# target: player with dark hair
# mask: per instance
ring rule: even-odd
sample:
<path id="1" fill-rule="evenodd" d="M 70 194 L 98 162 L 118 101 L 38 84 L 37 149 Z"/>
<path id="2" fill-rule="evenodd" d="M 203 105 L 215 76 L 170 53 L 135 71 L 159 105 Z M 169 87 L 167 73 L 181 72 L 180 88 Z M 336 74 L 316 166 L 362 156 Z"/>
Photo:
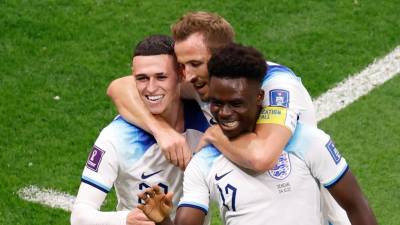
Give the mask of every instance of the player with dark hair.
<path id="1" fill-rule="evenodd" d="M 264 76 L 262 87 L 265 93 L 259 120 L 254 131 L 230 140 L 223 133 L 219 126 L 213 126 L 208 129 L 200 142 L 199 146 L 204 146 L 209 143 L 214 145 L 228 158 L 240 166 L 259 173 L 268 171 L 273 168 L 279 159 L 281 153 L 294 133 L 298 122 L 307 124 L 316 127 L 317 123 L 313 104 L 309 94 L 303 85 L 300 78 L 295 75 L 292 70 L 282 65 L 267 61 L 268 68 Z M 209 110 L 209 77 L 207 65 L 212 53 L 220 48 L 233 42 L 234 34 L 232 26 L 223 18 L 217 14 L 206 12 L 189 12 L 182 16 L 171 28 L 173 37 L 175 41 L 175 53 L 185 75 L 186 82 L 182 84 L 182 97 L 196 99 L 208 120 L 213 124 L 214 120 Z M 165 156 L 170 162 L 184 169 L 190 158 L 189 150 L 183 137 L 160 118 L 151 114 L 146 108 L 140 98 L 131 76 L 113 81 L 110 85 L 108 91 L 121 115 L 153 134 Z M 325 188 L 321 187 L 323 208 L 322 212 L 326 220 L 334 224 L 345 225 L 349 224 L 347 216 Z"/>
<path id="2" fill-rule="evenodd" d="M 152 185 L 157 185 L 166 192 L 173 191 L 176 195 L 173 200 L 176 204 L 182 192 L 182 186 L 183 172 L 168 161 L 163 155 L 153 136 L 137 126 L 128 122 L 122 116 L 117 116 L 109 125 L 102 130 L 94 145 L 82 174 L 81 183 L 71 216 L 71 224 L 111 224 L 148 225 L 153 224 L 136 206 L 141 202 L 136 195 Z M 191 147 L 190 149 L 194 149 L 204 131 L 208 128 L 208 123 L 197 103 L 189 100 L 181 101 L 179 92 L 182 75 L 178 70 L 177 62 L 174 53 L 174 43 L 171 37 L 163 35 L 154 35 L 146 38 L 138 43 L 134 51 L 132 63 L 132 71 L 139 94 L 147 109 L 153 114 L 158 116 L 168 123 L 177 132 L 182 133 Z M 116 191 L 118 200 L 117 211 L 113 212 L 103 212 L 99 210 L 107 194 L 113 186 Z"/>
<path id="3" fill-rule="evenodd" d="M 184 179 L 184 192 L 179 204 L 174 223 L 169 219 L 168 214 L 172 204 L 170 200 L 173 195 L 161 193 L 159 187 L 149 188 L 139 196 L 146 204 L 137 206 L 150 218 L 160 224 L 191 225 L 200 225 L 207 214 L 210 199 L 218 202 L 220 213 L 224 224 L 235 225 L 249 224 L 256 225 L 272 224 L 277 225 L 308 224 L 312 225 L 325 223 L 321 220 L 320 209 L 320 192 L 318 182 L 327 188 L 334 197 L 346 211 L 352 224 L 359 225 L 377 225 L 376 220 L 345 160 L 340 154 L 327 134 L 317 128 L 303 124 L 298 124 L 296 130 L 274 168 L 266 173 L 255 173 L 240 167 L 228 159 L 213 145 L 207 146 L 194 156 L 186 169 Z M 216 52 L 207 64 L 210 76 L 209 86 L 210 110 L 224 134 L 231 139 L 254 130 L 261 110 L 264 92 L 261 85 L 266 67 L 261 54 L 254 49 L 236 44 L 232 44 Z"/>

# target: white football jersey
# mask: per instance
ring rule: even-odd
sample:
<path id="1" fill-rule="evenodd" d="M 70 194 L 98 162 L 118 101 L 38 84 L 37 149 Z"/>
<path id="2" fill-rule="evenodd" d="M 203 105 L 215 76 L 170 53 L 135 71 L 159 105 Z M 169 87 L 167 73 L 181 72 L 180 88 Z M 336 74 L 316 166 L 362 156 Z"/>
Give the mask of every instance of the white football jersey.
<path id="1" fill-rule="evenodd" d="M 262 87 L 265 93 L 263 104 L 263 108 L 258 123 L 274 123 L 287 126 L 292 132 L 296 129 L 297 122 L 317 127 L 316 115 L 312 100 L 308 92 L 303 85 L 300 78 L 295 75 L 293 71 L 286 67 L 272 62 L 267 62 L 268 68 L 267 73 L 263 81 Z M 324 224 L 343 225 L 350 225 L 350 222 L 345 211 L 340 207 L 336 201 L 326 189 L 321 187 L 321 195 L 322 213 L 325 220 Z"/>
<path id="2" fill-rule="evenodd" d="M 311 125 L 316 127 L 317 123 L 313 104 L 309 94 L 303 85 L 300 78 L 295 75 L 290 69 L 284 66 L 270 62 L 267 62 L 268 68 L 267 72 L 262 83 L 262 88 L 265 93 L 263 104 L 263 109 L 259 117 L 258 123 L 272 123 L 287 126 L 293 133 L 298 122 Z"/>
<path id="3" fill-rule="evenodd" d="M 117 210 L 130 210 L 136 207 L 140 202 L 137 195 L 147 188 L 153 185 L 159 185 L 166 194 L 169 191 L 175 192 L 173 201 L 176 206 L 182 194 L 182 188 L 183 172 L 177 167 L 167 161 L 161 151 L 153 136 L 136 126 L 127 122 L 120 115 L 106 127 L 103 129 L 98 138 L 88 159 L 82 175 L 81 181 L 90 185 L 106 193 L 108 193 L 114 185 L 118 200 Z M 200 108 L 195 101 L 184 101 L 185 136 L 190 148 L 195 149 L 200 138 L 209 125 Z"/>
<path id="4" fill-rule="evenodd" d="M 320 192 L 317 180 L 326 187 L 333 185 L 346 173 L 348 166 L 335 147 L 329 136 L 319 129 L 306 125 L 298 124 L 294 134 L 274 169 L 262 174 L 255 174 L 240 168 L 226 158 L 212 145 L 206 147 L 194 156 L 185 172 L 183 196 L 179 204 L 181 206 L 198 208 L 207 213 L 210 199 L 218 203 L 222 220 L 228 225 L 241 224 L 274 224 L 278 225 L 305 224 L 321 224 Z"/>
<path id="5" fill-rule="evenodd" d="M 257 122 L 258 124 L 269 123 L 277 124 L 285 126 L 293 132 L 296 128 L 298 122 L 312 126 L 317 127 L 317 123 L 315 111 L 310 95 L 302 83 L 300 78 L 296 76 L 292 70 L 282 65 L 267 61 L 268 68 L 265 76 L 262 82 L 262 88 L 265 93 L 262 110 L 259 118 Z M 350 225 L 350 222 L 345 211 L 342 209 L 331 195 L 325 188 L 321 187 L 321 192 L 322 216 L 326 219 L 324 224 L 343 225 Z M 211 113 L 209 111 L 209 104 L 200 100 L 200 98 L 196 98 L 205 115 L 210 123 L 213 121 Z"/>

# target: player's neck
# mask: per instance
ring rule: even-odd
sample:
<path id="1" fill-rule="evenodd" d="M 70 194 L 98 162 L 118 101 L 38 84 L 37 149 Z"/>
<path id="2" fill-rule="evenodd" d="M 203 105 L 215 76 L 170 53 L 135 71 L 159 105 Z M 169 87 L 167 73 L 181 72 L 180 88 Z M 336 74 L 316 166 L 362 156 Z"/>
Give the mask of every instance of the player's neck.
<path id="1" fill-rule="evenodd" d="M 181 133 L 184 131 L 184 126 L 183 103 L 179 98 L 178 100 L 171 104 L 171 105 L 169 108 L 162 116 L 168 124 L 178 132 Z"/>

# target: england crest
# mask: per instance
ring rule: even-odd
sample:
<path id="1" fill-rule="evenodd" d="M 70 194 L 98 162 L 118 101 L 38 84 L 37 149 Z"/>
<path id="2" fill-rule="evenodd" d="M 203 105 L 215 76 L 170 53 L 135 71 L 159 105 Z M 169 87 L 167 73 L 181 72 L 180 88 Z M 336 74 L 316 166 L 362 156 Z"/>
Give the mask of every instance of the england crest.
<path id="1" fill-rule="evenodd" d="M 282 180 L 288 177 L 291 171 L 291 165 L 288 153 L 284 152 L 283 152 L 280 156 L 277 163 L 273 169 L 268 171 L 269 175 L 273 178 L 280 180 Z"/>

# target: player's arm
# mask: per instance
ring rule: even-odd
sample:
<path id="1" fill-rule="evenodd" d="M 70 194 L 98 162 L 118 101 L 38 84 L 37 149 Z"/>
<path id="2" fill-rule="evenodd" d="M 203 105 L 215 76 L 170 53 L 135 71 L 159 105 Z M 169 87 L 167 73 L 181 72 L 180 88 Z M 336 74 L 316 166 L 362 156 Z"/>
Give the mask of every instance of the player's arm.
<path id="1" fill-rule="evenodd" d="M 352 173 L 349 169 L 342 178 L 336 183 L 328 188 L 329 191 L 342 208 L 345 210 L 352 224 L 357 225 L 376 225 L 377 222 L 371 208 L 370 208 L 366 199 L 363 195 L 361 189 Z"/>
<path id="2" fill-rule="evenodd" d="M 299 113 L 303 99 L 302 86 L 300 82 L 289 78 L 286 80 L 271 81 L 262 87 L 264 91 L 264 95 L 263 107 L 256 125 L 255 131 L 241 136 L 231 141 L 226 138 L 218 127 L 213 127 L 214 130 L 207 131 L 204 136 L 201 144 L 206 143 L 210 143 L 217 147 L 226 157 L 240 166 L 258 172 L 263 172 L 273 168 L 284 148 L 290 139 L 296 126 Z"/>
<path id="3" fill-rule="evenodd" d="M 210 143 L 217 147 L 224 155 L 232 161 L 245 168 L 258 172 L 265 172 L 265 171 L 273 168 L 279 156 L 288 142 L 292 135 L 291 130 L 284 126 L 277 124 L 257 124 L 256 128 L 254 133 L 248 133 L 240 136 L 233 140 L 229 140 L 223 133 L 221 129 L 218 125 L 214 125 L 207 130 L 199 144 L 200 147 L 208 143 Z"/>
<path id="4" fill-rule="evenodd" d="M 73 207 L 71 217 L 71 224 L 87 225 L 92 224 L 121 224 L 119 225 L 132 224 L 131 222 L 146 224 L 154 224 L 139 210 L 111 212 L 103 212 L 99 210 L 105 198 L 116 178 L 118 173 L 118 163 L 115 151 L 111 142 L 107 141 L 107 136 L 102 132 L 97 140 L 95 145 L 92 151 L 89 155 L 88 160 L 82 175 L 81 182 L 76 200 Z"/>
<path id="5" fill-rule="evenodd" d="M 117 225 L 134 224 L 151 225 L 155 223 L 151 221 L 144 215 L 144 213 L 137 209 L 130 211 L 125 211 L 103 212 L 99 210 L 107 194 L 85 183 L 81 183 L 78 193 L 71 215 L 71 221 L 70 221 L 72 225 L 87 225 L 102 224 Z"/>
<path id="6" fill-rule="evenodd" d="M 116 106 L 119 113 L 128 121 L 140 127 L 153 135 L 162 150 L 164 155 L 171 163 L 184 169 L 191 157 L 189 148 L 184 137 L 174 129 L 162 118 L 151 114 L 141 99 L 136 87 L 136 83 L 134 77 L 130 75 L 112 81 L 107 90 L 107 92 Z"/>
<path id="7" fill-rule="evenodd" d="M 357 225 L 373 225 L 377 224 L 376 220 L 370 207 L 349 167 L 345 159 L 341 155 L 328 135 L 327 135 L 320 130 L 315 129 L 304 136 L 298 138 L 303 140 L 303 143 L 307 143 L 307 149 L 304 149 L 303 153 L 306 163 L 309 167 L 312 174 L 331 194 L 338 203 L 346 212 L 351 223 Z"/>

